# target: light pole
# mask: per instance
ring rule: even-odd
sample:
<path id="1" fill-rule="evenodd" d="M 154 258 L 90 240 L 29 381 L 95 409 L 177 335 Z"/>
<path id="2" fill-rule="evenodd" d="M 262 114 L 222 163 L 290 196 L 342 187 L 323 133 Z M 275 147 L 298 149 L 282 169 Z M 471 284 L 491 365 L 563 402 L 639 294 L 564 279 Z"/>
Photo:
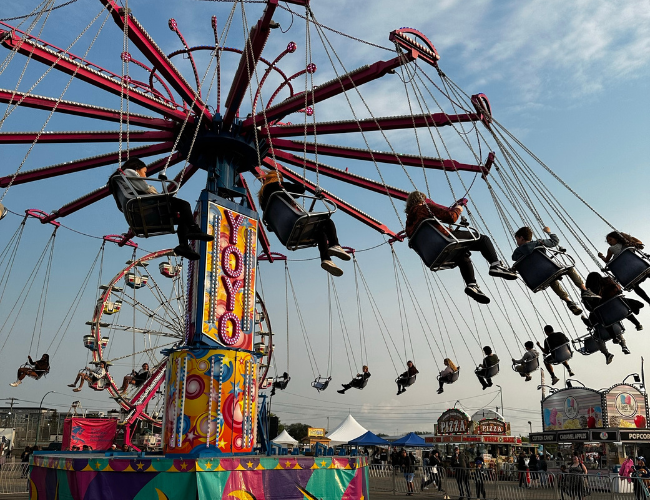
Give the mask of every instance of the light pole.
<path id="1" fill-rule="evenodd" d="M 502 387 L 499 385 L 494 384 L 499 388 L 500 393 L 501 407 L 501 413 L 503 417 L 504 415 L 503 397 L 502 395 Z"/>
<path id="2" fill-rule="evenodd" d="M 34 446 L 36 447 L 38 442 L 40 431 L 40 427 L 42 411 L 42 405 L 45 398 L 48 394 L 52 393 L 56 393 L 56 391 L 48 391 L 42 398 L 39 407 L 38 423 L 37 424 L 36 437 Z"/>
<path id="3" fill-rule="evenodd" d="M 527 422 L 529 426 L 530 432 L 532 435 L 532 425 L 531 421 L 529 421 Z"/>

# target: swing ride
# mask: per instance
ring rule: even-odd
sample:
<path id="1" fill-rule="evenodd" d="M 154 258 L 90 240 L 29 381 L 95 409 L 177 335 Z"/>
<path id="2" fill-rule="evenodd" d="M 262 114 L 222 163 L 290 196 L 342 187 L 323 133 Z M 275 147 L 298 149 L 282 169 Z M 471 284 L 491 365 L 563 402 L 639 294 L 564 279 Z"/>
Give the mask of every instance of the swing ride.
<path id="1" fill-rule="evenodd" d="M 34 109 L 49 113 L 41 130 L 30 132 L 0 131 L 0 144 L 31 146 L 14 172 L 0 177 L 1 203 L 11 188 L 111 166 L 106 184 L 51 211 L 28 210 L 19 231 L 29 216 L 55 228 L 35 270 L 47 259 L 45 283 L 51 266 L 54 237 L 62 219 L 114 195 L 128 227 L 123 234 L 104 237 L 100 254 L 108 241 L 133 250 L 127 266 L 101 287 L 84 342 L 96 366 L 107 366 L 106 374 L 91 384 L 91 389 L 107 393 L 122 408 L 127 445 L 138 421 L 148 422 L 162 428 L 164 453 L 171 457 L 245 456 L 255 451 L 258 425 L 264 435 L 268 401 L 258 391 L 286 389 L 290 381 L 289 350 L 291 301 L 313 377 L 311 385 L 320 394 L 332 380 L 334 334 L 340 330 L 352 379 L 368 364 L 366 310 L 374 317 L 375 340 L 382 340 L 402 391 L 416 383 L 417 369 L 400 374 L 410 362 L 415 369 L 414 334 L 421 333 L 436 364 L 458 356 L 459 343 L 485 379 L 499 376 L 499 363 L 480 368 L 473 354 L 500 340 L 512 358 L 527 338 L 538 338 L 545 316 L 562 326 L 572 340 L 551 350 L 546 359 L 553 366 L 572 358 L 571 344 L 584 356 L 597 352 L 596 336 L 603 342 L 619 337 L 631 309 L 619 295 L 604 302 L 591 313 L 598 321 L 582 336 L 566 311 L 554 305 L 547 293 L 552 284 L 578 267 L 582 273 L 595 265 L 629 291 L 650 275 L 650 258 L 638 248 L 625 248 L 601 269 L 596 247 L 541 177 L 552 175 L 611 231 L 616 229 L 495 119 L 486 94 L 467 94 L 440 69 L 438 51 L 424 33 L 408 27 L 390 32 L 391 50 L 391 57 L 349 71 L 306 0 L 267 0 L 258 22 L 249 27 L 245 3 L 235 2 L 220 32 L 215 15 L 211 17 L 214 44 L 189 47 L 174 18 L 168 23 L 183 47 L 166 55 L 131 11 L 112 0 L 100 0 L 102 9 L 81 34 L 90 30 L 101 17 L 112 18 L 123 35 L 123 52 L 110 55 L 123 65 L 119 74 L 92 62 L 88 55 L 104 23 L 83 56 L 71 52 L 81 37 L 64 50 L 32 34 L 46 9 L 24 30 L 0 21 L 0 42 L 12 56 L 21 55 L 71 79 L 57 98 L 29 90 L 0 89 L 0 101 L 8 106 L 0 126 L 13 114 Z M 337 286 L 338 274 L 326 273 L 328 314 L 326 365 L 312 342 L 285 255 L 271 251 L 270 232 L 289 252 L 314 248 L 352 262 L 359 348 L 354 346 Z M 467 262 L 487 239 L 502 260 L 487 259 L 491 275 L 513 248 L 516 227 L 531 227 L 534 234 L 551 221 L 569 250 L 537 247 L 518 261 L 490 285 L 479 276 L 464 284 L 479 290 L 479 282 L 494 300 L 461 303 L 443 280 L 448 270 Z M 381 309 L 357 259 L 358 250 L 337 245 L 325 232 L 342 213 L 376 232 L 392 255 L 397 314 Z M 207 173 L 206 187 L 201 193 L 192 219 L 204 236 L 189 243 L 200 259 L 189 262 L 170 249 L 138 255 L 132 239 L 179 233 L 181 214 L 177 205 L 179 190 L 201 170 Z M 286 372 L 279 374 L 269 313 L 257 285 L 262 267 L 284 261 L 286 321 Z M 431 202 L 430 171 L 448 184 L 455 219 L 447 221 L 428 212 L 408 238 L 400 212 L 410 193 L 423 189 L 424 199 Z M 261 57 L 282 10 L 305 22 L 305 64 L 292 74 L 279 68 L 300 48 L 293 40 L 274 59 Z M 23 168 L 33 148 L 48 144 L 98 144 L 119 144 L 116 151 L 28 170 Z M 361 90 L 391 78 L 399 80 L 402 116 L 376 116 Z M 117 131 L 45 131 L 51 117 L 60 115 L 120 125 Z M 72 81 L 88 83 L 99 96 L 119 96 L 120 110 L 63 99 Z M 251 185 L 270 173 L 304 187 L 304 193 L 289 193 L 280 183 L 259 209 Z M 407 238 L 410 259 L 419 258 L 428 297 L 417 292 L 395 248 Z M 322 70 L 312 61 L 312 29 L 332 67 L 323 72 L 334 78 L 315 84 Z M 395 213 L 394 230 L 374 216 L 372 200 L 387 199 Z M 125 175 L 121 165 L 131 158 L 152 159 L 144 179 Z M 241 11 L 244 42 L 242 49 L 226 46 L 234 15 Z M 369 206 L 359 208 L 320 183 L 359 190 L 353 199 Z M 399 153 L 394 145 L 405 130 L 416 153 Z M 132 379 L 114 379 L 114 365 L 130 363 Z M 2 259 L 12 263 L 22 233 L 17 231 Z M 342 112 L 339 120 L 322 121 L 328 102 Z M 391 179 L 403 173 L 401 187 L 387 185 L 384 165 L 389 165 Z M 179 68 L 181 61 L 190 66 L 195 81 L 191 85 Z M 348 171 L 374 167 L 377 180 Z M 222 101 L 223 75 L 233 75 L 227 97 Z M 526 376 L 540 368 L 538 359 L 523 364 Z M 147 363 L 148 373 L 139 379 L 135 368 Z M 460 383 L 458 368 L 445 383 Z M 323 156 L 350 167 L 323 164 Z M 348 478 L 365 485 L 363 472 Z M 46 306 L 43 294 L 37 316 L 41 319 Z M 455 160 L 459 143 L 467 160 Z M 394 331 L 402 332 L 403 353 Z M 168 179 L 168 171 L 181 164 L 179 171 Z M 208 63 L 201 77 L 198 60 Z M 0 202 L 0 220 L 8 211 Z M 284 121 L 294 115 L 304 123 Z"/>

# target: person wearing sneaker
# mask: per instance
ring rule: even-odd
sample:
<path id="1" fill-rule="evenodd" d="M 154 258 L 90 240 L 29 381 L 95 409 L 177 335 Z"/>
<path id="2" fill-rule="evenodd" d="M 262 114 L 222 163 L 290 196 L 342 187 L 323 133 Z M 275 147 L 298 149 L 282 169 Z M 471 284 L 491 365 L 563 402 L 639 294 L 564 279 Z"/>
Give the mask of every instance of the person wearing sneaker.
<path id="1" fill-rule="evenodd" d="M 364 383 L 371 375 L 369 371 L 368 366 L 364 365 L 362 368 L 362 373 L 358 373 L 354 379 L 347 384 L 342 384 L 343 389 L 337 391 L 338 393 L 343 394 L 348 390 L 353 387 L 361 389 Z"/>
<path id="2" fill-rule="evenodd" d="M 338 277 L 343 275 L 343 270 L 338 267 L 331 259 L 331 257 L 336 257 L 341 260 L 348 261 L 352 258 L 339 244 L 336 227 L 332 219 L 325 220 L 318 226 L 320 230 L 316 236 L 321 260 L 321 267 L 332 275 Z M 281 192 L 289 201 L 293 202 L 292 194 L 301 195 L 305 193 L 305 189 L 304 185 L 290 181 L 284 180 L 282 174 L 272 169 L 259 178 L 262 182 L 262 186 L 258 193 L 258 198 L 262 211 L 265 208 L 271 195 L 276 192 Z"/>
<path id="3" fill-rule="evenodd" d="M 177 198 L 173 196 L 169 196 L 169 200 L 172 210 L 178 213 L 177 226 L 177 235 L 179 244 L 174 250 L 177 255 L 187 258 L 189 260 L 199 260 L 200 256 L 189 245 L 189 240 L 212 241 L 214 237 L 203 232 L 200 227 L 196 224 L 190 204 L 185 200 Z M 151 193 L 151 195 L 158 194 L 155 188 L 147 183 L 145 180 L 135 179 L 131 177 L 139 177 L 145 179 L 147 176 L 147 166 L 143 161 L 138 158 L 130 158 L 124 162 L 120 171 L 115 172 L 111 177 L 118 175 L 123 175 L 129 178 L 129 181 L 138 194 L 146 195 Z M 123 211 L 124 207 L 118 204 L 118 208 Z"/>
<path id="4" fill-rule="evenodd" d="M 491 301 L 480 289 L 476 282 L 475 274 L 470 252 L 480 252 L 483 257 L 490 265 L 489 272 L 491 276 L 509 280 L 517 280 L 517 274 L 509 269 L 499 260 L 491 240 L 487 235 L 481 235 L 478 239 L 468 244 L 467 252 L 457 258 L 456 263 L 466 284 L 465 293 L 478 302 L 486 305 Z M 410 193 L 407 199 L 405 211 L 407 215 L 405 231 L 409 239 L 414 233 L 421 221 L 434 217 L 443 223 L 451 224 L 456 222 L 462 213 L 467 202 L 465 198 L 457 201 L 450 207 L 444 207 L 427 198 L 425 194 L 419 191 L 415 191 Z M 459 239 L 466 239 L 470 236 L 468 232 L 460 229 L 452 230 L 436 223 L 435 226 L 438 231 L 447 236 L 451 234 Z"/>
<path id="5" fill-rule="evenodd" d="M 606 263 L 609 263 L 611 259 L 617 256 L 626 248 L 632 247 L 641 250 L 644 248 L 644 244 L 637 238 L 628 234 L 616 231 L 608 233 L 605 240 L 609 246 L 606 256 L 599 252 L 597 256 Z M 646 302 L 650 304 L 650 296 L 639 286 L 648 278 L 646 277 L 637 283 L 633 288 L 634 292 Z"/>
<path id="6" fill-rule="evenodd" d="M 90 385 L 96 383 L 106 376 L 106 372 L 107 364 L 105 361 L 101 361 L 94 370 L 87 366 L 83 370 L 79 371 L 74 382 L 72 384 L 68 384 L 68 387 L 73 387 L 73 392 L 77 392 L 81 391 L 85 380 Z M 77 388 L 76 385 L 79 381 L 80 383 Z"/>
<path id="7" fill-rule="evenodd" d="M 519 259 L 532 253 L 538 247 L 546 247 L 550 248 L 558 246 L 560 240 L 556 235 L 552 233 L 549 227 L 544 227 L 543 231 L 549 235 L 549 239 L 532 240 L 533 234 L 532 229 L 528 227 L 521 227 L 514 235 L 518 248 L 515 249 L 512 255 L 512 260 L 516 262 Z M 582 309 L 570 299 L 568 294 L 558 279 L 551 283 L 550 287 L 553 291 L 567 306 L 573 314 L 578 316 L 582 313 Z M 580 276 L 573 266 L 567 274 L 576 287 L 580 289 L 582 298 L 599 298 L 597 295 L 587 289 Z"/>
<path id="8" fill-rule="evenodd" d="M 554 373 L 552 362 L 554 361 L 553 352 L 556 348 L 565 344 L 569 343 L 568 338 L 561 332 L 555 332 L 553 327 L 547 324 L 544 328 L 544 332 L 546 336 L 543 347 L 538 341 L 537 345 L 545 355 L 544 362 L 545 367 L 551 375 L 552 379 L 552 385 L 555 385 L 559 380 Z M 568 371 L 570 377 L 575 375 L 572 371 L 567 361 L 563 361 L 562 363 Z"/>
<path id="9" fill-rule="evenodd" d="M 445 369 L 439 373 L 438 382 L 439 380 L 439 388 L 437 392 L 438 394 L 442 394 L 444 391 L 443 387 L 445 383 L 449 384 L 452 383 L 452 377 L 454 373 L 458 371 L 459 367 L 454 364 L 451 359 L 445 357 L 444 361 Z"/>
<path id="10" fill-rule="evenodd" d="M 486 346 L 482 348 L 485 356 L 481 364 L 480 363 L 475 371 L 475 373 L 481 384 L 484 390 L 489 387 L 493 385 L 491 378 L 487 375 L 489 368 L 498 365 L 499 359 L 497 355 L 493 353 L 491 346 Z"/>
<path id="11" fill-rule="evenodd" d="M 28 376 L 37 380 L 48 373 L 50 369 L 49 360 L 49 354 L 43 354 L 41 358 L 34 362 L 30 356 L 28 356 L 28 362 L 26 365 L 19 368 L 17 374 L 17 380 L 9 385 L 13 387 L 16 387 L 21 384 L 23 379 Z"/>
<path id="12" fill-rule="evenodd" d="M 531 340 L 524 343 L 526 350 L 521 359 L 517 360 L 512 357 L 512 362 L 517 372 L 528 381 L 532 380 L 531 374 L 525 371 L 527 363 L 539 357 L 538 351 L 534 349 L 534 344 Z"/>
<path id="13" fill-rule="evenodd" d="M 411 360 L 407 361 L 407 370 L 398 377 L 396 381 L 398 387 L 398 391 L 397 395 L 399 395 L 406 391 L 406 386 L 410 385 L 411 378 L 416 376 L 419 372 Z"/>

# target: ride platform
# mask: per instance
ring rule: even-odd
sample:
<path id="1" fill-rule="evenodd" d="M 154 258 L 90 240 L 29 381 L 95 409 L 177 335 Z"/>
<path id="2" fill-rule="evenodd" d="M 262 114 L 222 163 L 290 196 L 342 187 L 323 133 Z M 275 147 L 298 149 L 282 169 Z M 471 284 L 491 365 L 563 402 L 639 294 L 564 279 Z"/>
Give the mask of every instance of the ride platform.
<path id="1" fill-rule="evenodd" d="M 366 457 L 312 457 L 287 455 L 271 457 L 252 455 L 223 458 L 168 458 L 164 456 L 129 453 L 106 454 L 79 452 L 55 453 L 37 452 L 32 457 L 29 477 L 30 499 L 108 500 L 174 500 L 228 498 L 251 500 L 293 500 L 316 499 L 339 500 L 367 500 L 369 496 L 368 462 Z"/>

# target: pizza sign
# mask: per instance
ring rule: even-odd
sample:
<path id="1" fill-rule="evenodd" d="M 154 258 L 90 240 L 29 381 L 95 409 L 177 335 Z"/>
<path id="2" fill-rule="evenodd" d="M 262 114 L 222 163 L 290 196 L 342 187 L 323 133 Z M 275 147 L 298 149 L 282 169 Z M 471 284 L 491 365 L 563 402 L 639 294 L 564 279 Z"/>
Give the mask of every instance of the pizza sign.
<path id="1" fill-rule="evenodd" d="M 501 435 L 506 433 L 506 427 L 505 423 L 499 420 L 495 419 L 484 419 L 479 422 L 477 430 L 478 434 L 485 435 Z"/>
<path id="2" fill-rule="evenodd" d="M 471 427 L 471 421 L 469 416 L 461 410 L 455 409 L 450 409 L 443 413 L 438 420 L 437 430 L 439 434 L 466 434 L 470 433 Z"/>

